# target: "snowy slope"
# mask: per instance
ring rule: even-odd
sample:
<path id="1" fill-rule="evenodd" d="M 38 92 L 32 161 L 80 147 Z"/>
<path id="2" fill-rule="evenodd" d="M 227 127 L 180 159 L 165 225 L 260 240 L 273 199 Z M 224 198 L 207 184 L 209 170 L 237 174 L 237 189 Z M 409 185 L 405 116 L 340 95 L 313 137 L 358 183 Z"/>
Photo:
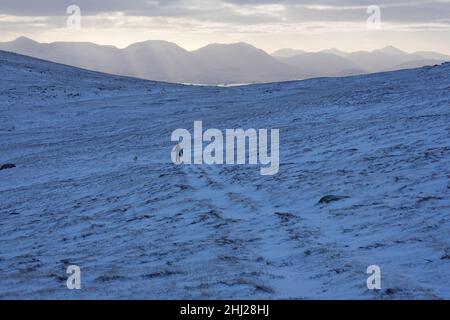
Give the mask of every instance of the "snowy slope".
<path id="1" fill-rule="evenodd" d="M 0 164 L 16 164 L 15 168 L 0 171 L 0 298 L 56 298 L 60 299 L 119 298 L 167 299 L 172 298 L 247 298 L 251 299 L 356 298 L 361 299 L 450 298 L 450 64 L 413 70 L 345 78 L 335 78 L 228 88 L 180 86 L 106 75 L 42 61 L 0 51 Z M 174 166 L 170 160 L 170 135 L 177 127 L 192 130 L 194 120 L 202 120 L 205 128 L 280 128 L 281 173 L 274 176 L 260 176 L 258 166 Z M 374 263 L 382 269 L 382 291 L 374 292 L 366 289 L 366 268 Z M 69 291 L 66 287 L 66 267 L 71 264 L 80 265 L 82 272 L 82 290 Z M 348 196 L 343 200 L 327 204 L 317 203 L 325 195 Z"/>

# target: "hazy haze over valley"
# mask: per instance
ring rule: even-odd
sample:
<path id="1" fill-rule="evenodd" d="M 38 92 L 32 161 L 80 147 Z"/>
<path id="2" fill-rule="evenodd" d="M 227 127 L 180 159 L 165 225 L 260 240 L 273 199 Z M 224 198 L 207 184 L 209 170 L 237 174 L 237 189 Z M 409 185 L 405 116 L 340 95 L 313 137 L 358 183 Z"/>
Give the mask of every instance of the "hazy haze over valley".
<path id="1" fill-rule="evenodd" d="M 122 49 L 112 46 L 108 46 L 85 42 L 65 42 L 39 43 L 25 37 L 21 37 L 11 42 L 0 43 L 0 49 L 69 65 L 113 74 L 131 76 L 152 80 L 182 83 L 217 85 L 240 84 L 285 81 L 319 77 L 334 77 L 405 69 L 437 64 L 450 60 L 449 56 L 433 52 L 418 52 L 410 54 L 390 46 L 370 52 L 364 51 L 348 53 L 333 49 L 313 53 L 290 49 L 283 49 L 275 52 L 271 55 L 262 50 L 243 42 L 231 44 L 211 44 L 193 51 L 188 51 L 175 44 L 166 41 L 154 40 L 136 43 Z"/>

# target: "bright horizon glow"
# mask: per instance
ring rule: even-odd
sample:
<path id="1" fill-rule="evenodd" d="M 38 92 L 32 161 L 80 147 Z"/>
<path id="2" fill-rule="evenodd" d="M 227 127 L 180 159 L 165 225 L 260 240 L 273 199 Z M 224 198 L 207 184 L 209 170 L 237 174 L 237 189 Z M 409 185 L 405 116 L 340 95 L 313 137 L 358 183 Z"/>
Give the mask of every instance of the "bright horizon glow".
<path id="1" fill-rule="evenodd" d="M 227 43 L 246 42 L 269 53 L 285 48 L 297 49 L 312 52 L 333 48 L 347 52 L 362 51 L 370 51 L 388 46 L 393 46 L 406 52 L 433 51 L 450 55 L 450 0 L 395 1 L 378 0 L 381 10 L 381 29 L 368 29 L 366 22 L 370 15 L 365 11 L 372 1 L 347 0 L 345 4 L 337 4 L 331 0 L 310 1 L 302 0 L 295 1 L 247 0 L 242 4 L 235 0 L 181 0 L 159 1 L 130 0 L 121 4 L 82 0 L 74 1 L 80 6 L 82 15 L 82 28 L 78 30 L 70 30 L 66 28 L 66 21 L 69 16 L 66 12 L 67 5 L 73 3 L 63 0 L 57 7 L 52 0 L 44 0 L 34 5 L 21 0 L 3 0 L 0 4 L 0 41 L 7 42 L 23 35 L 39 42 L 49 42 L 62 41 L 74 42 L 84 41 L 123 48 L 133 43 L 151 40 L 163 40 L 174 43 L 187 50 L 192 51 L 212 43 Z"/>
<path id="2" fill-rule="evenodd" d="M 239 40 L 227 42 L 218 42 L 220 41 L 199 43 L 198 45 L 190 46 L 188 45 L 184 46 L 177 42 L 165 39 L 143 39 L 132 42 L 116 42 L 122 45 L 118 45 L 113 43 L 109 43 L 107 38 L 105 41 L 93 41 L 85 37 L 78 39 L 59 37 L 55 37 L 55 40 L 38 40 L 42 37 L 35 37 L 24 35 L 19 36 L 0 41 L 3 42 L 11 42 L 21 37 L 25 37 L 37 42 L 42 43 L 65 42 L 87 42 L 99 45 L 113 46 L 119 49 L 123 49 L 133 44 L 148 41 L 164 41 L 173 43 L 188 51 L 194 51 L 211 44 L 224 44 L 247 43 L 270 54 L 282 49 L 286 49 L 301 50 L 307 52 L 318 52 L 326 50 L 335 49 L 348 53 L 360 51 L 368 51 L 368 52 L 385 48 L 391 46 L 407 53 L 413 53 L 421 51 L 432 51 L 438 53 L 450 55 L 450 51 L 447 52 L 429 49 L 406 49 L 400 46 L 386 43 L 386 44 L 379 46 L 371 46 L 359 47 L 353 50 L 338 46 L 330 47 L 313 47 L 309 50 L 302 47 L 293 47 L 286 46 L 273 49 L 265 49 L 269 46 L 258 46 L 257 44 L 246 41 Z"/>

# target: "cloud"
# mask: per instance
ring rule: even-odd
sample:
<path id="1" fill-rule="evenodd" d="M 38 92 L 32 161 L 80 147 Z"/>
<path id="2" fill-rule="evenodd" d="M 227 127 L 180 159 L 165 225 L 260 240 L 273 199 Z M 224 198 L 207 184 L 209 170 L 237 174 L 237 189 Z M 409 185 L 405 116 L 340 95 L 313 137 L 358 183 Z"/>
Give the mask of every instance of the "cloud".
<path id="1" fill-rule="evenodd" d="M 67 15 L 66 10 L 69 5 L 76 4 L 81 8 L 84 35 L 78 35 L 83 39 L 90 34 L 89 39 L 111 40 L 113 36 L 106 38 L 104 34 L 122 34 L 120 41 L 122 45 L 138 34 L 144 39 L 150 36 L 158 38 L 170 37 L 188 42 L 204 43 L 206 38 L 202 36 L 209 33 L 219 42 L 249 39 L 248 34 L 256 35 L 251 40 L 276 45 L 283 39 L 297 39 L 301 35 L 308 38 L 310 43 L 321 43 L 326 40 L 344 38 L 353 33 L 367 32 L 366 21 L 369 16 L 367 6 L 375 4 L 380 6 L 384 33 L 380 32 L 369 34 L 382 44 L 382 37 L 389 39 L 388 32 L 397 32 L 401 33 L 422 32 L 428 34 L 430 39 L 436 39 L 450 33 L 450 0 L 258 0 L 110 0 L 106 1 L 92 0 L 0 0 L 0 7 L 0 38 L 9 39 L 21 35 L 36 35 L 41 39 L 48 40 L 61 37 Z M 328 38 L 309 39 L 310 34 L 330 34 Z M 354 40 L 357 44 L 368 36 L 364 35 Z M 192 39 L 200 34 L 202 40 Z M 192 40 L 186 40 L 186 35 L 190 36 Z"/>
<path id="2" fill-rule="evenodd" d="M 38 1 L 20 0 L 1 0 L 0 5 L 0 11 L 3 15 L 26 16 L 64 16 L 67 6 L 75 4 L 81 7 L 83 15 L 90 16 L 119 12 L 126 16 L 165 17 L 171 17 L 195 19 L 202 21 L 224 22 L 242 24 L 249 24 L 273 22 L 290 22 L 294 23 L 320 21 L 359 21 L 366 18 L 366 8 L 376 2 L 382 9 L 383 18 L 388 22 L 407 23 L 434 23 L 448 20 L 450 16 L 450 0 L 423 1 L 391 0 L 297 0 L 283 0 L 279 1 L 269 0 L 125 0 L 94 1 L 90 0 L 42 0 Z"/>

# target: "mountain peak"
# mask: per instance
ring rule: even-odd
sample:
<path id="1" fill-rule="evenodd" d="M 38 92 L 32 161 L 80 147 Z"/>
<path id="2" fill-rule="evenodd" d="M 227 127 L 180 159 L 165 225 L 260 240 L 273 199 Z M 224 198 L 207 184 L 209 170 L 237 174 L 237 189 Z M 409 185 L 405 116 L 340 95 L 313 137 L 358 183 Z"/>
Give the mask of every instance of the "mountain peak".
<path id="1" fill-rule="evenodd" d="M 237 42 L 235 43 L 231 43 L 227 44 L 223 43 L 215 43 L 209 44 L 202 48 L 255 48 L 254 46 L 245 42 Z"/>
<path id="2" fill-rule="evenodd" d="M 326 49 L 319 52 L 324 53 L 336 55 L 342 57 L 344 57 L 348 55 L 350 53 L 345 52 L 335 48 L 329 48 L 331 49 Z"/>
<path id="3" fill-rule="evenodd" d="M 374 52 L 378 52 L 387 54 L 396 55 L 402 54 L 406 54 L 407 53 L 393 46 L 387 46 L 381 49 L 375 50 L 374 51 Z"/>
<path id="4" fill-rule="evenodd" d="M 164 47 L 177 47 L 182 48 L 175 43 L 163 40 L 148 40 L 144 41 L 131 44 L 126 48 L 129 48 L 141 46 L 145 46 Z"/>
<path id="5" fill-rule="evenodd" d="M 266 52 L 253 46 L 253 45 L 243 42 L 239 42 L 235 43 L 227 44 L 219 43 L 215 43 L 207 45 L 203 47 L 191 52 L 196 53 L 223 55 L 228 56 L 232 55 L 247 54 L 245 55 L 253 54 L 257 55 L 263 54 L 269 56 Z"/>
<path id="6" fill-rule="evenodd" d="M 298 55 L 306 53 L 305 51 L 296 49 L 287 48 L 283 48 L 272 53 L 272 56 L 280 58 L 289 58 Z"/>
<path id="7" fill-rule="evenodd" d="M 35 44 L 39 43 L 29 38 L 24 36 L 21 36 L 17 38 L 13 41 L 11 42 L 18 44 Z"/>

